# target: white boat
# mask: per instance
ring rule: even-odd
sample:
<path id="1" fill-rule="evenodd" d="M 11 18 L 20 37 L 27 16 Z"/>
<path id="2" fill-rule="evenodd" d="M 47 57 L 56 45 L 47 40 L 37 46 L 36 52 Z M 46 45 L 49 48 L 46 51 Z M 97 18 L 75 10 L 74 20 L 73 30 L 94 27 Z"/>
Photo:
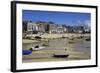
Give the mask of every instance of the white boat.
<path id="1" fill-rule="evenodd" d="M 44 47 L 40 46 L 42 47 L 38 46 L 34 46 L 36 47 L 32 47 L 33 52 L 35 50 L 40 50 L 46 48 Z"/>

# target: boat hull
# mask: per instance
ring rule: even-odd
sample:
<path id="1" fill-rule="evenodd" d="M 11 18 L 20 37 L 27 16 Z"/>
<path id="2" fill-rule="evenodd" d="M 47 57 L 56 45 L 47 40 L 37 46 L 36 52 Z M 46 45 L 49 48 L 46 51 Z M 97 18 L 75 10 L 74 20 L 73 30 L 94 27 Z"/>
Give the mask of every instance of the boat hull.
<path id="1" fill-rule="evenodd" d="M 65 58 L 69 56 L 68 54 L 62 55 L 64 54 L 54 54 L 53 57 L 60 58 Z"/>
<path id="2" fill-rule="evenodd" d="M 36 51 L 37 50 L 41 50 L 45 48 L 46 47 L 42 47 L 36 48 L 32 47 L 33 52 L 35 50 Z"/>
<path id="3" fill-rule="evenodd" d="M 30 50 L 24 50 L 22 51 L 23 55 L 28 55 L 32 53 L 32 51 Z"/>

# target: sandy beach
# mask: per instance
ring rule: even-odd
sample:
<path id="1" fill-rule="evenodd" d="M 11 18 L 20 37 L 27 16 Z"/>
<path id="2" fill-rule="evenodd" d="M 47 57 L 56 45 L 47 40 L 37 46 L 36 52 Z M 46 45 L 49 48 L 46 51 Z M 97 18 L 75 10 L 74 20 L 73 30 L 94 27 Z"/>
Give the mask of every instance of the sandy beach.
<path id="1" fill-rule="evenodd" d="M 60 61 L 75 60 L 86 60 L 91 58 L 91 52 L 90 54 L 91 49 L 90 48 L 90 43 L 91 45 L 90 41 L 88 41 L 84 40 L 88 37 L 90 37 L 90 34 L 45 34 L 41 35 L 42 39 L 40 40 L 39 40 L 31 39 L 33 40 L 29 39 L 23 39 L 23 49 L 29 49 L 31 47 L 35 47 L 33 46 L 38 45 L 43 46 L 41 45 L 45 44 L 49 45 L 44 47 L 46 48 L 41 50 L 35 51 L 33 51 L 32 54 L 28 55 L 23 55 L 23 60 L 21 60 L 25 63 L 32 62 L 39 62 L 54 61 Z M 64 53 L 62 54 L 67 54 L 70 56 L 66 58 L 55 58 L 54 59 L 53 54 L 60 54 Z M 31 35 L 33 39 L 35 36 L 38 36 L 36 35 Z M 84 36 L 84 38 L 79 38 L 80 36 Z M 30 36 L 29 34 L 28 36 Z M 73 38 L 75 39 L 72 39 Z M 65 50 L 66 49 L 68 50 Z"/>
<path id="2" fill-rule="evenodd" d="M 43 38 L 40 40 L 49 41 L 46 39 L 51 39 L 62 38 L 63 37 L 71 39 L 74 38 L 79 38 L 81 36 L 88 37 L 92 36 L 89 34 L 79 34 L 71 33 L 67 33 L 65 34 L 44 34 L 39 37 Z M 23 39 L 23 43 L 28 43 L 37 42 L 37 39 L 36 41 L 35 36 L 40 36 L 38 34 L 35 34 L 31 35 L 27 35 L 27 37 L 31 37 L 33 39 Z"/>
<path id="3" fill-rule="evenodd" d="M 71 38 L 76 37 L 85 36 L 86 37 L 91 35 L 89 34 L 84 34 L 72 33 L 60 34 L 50 34 L 44 33 L 46 34 L 38 35 L 40 34 L 27 35 L 27 36 L 35 38 L 33 37 L 37 36 L 41 36 L 43 38 L 57 38 L 66 37 Z"/>

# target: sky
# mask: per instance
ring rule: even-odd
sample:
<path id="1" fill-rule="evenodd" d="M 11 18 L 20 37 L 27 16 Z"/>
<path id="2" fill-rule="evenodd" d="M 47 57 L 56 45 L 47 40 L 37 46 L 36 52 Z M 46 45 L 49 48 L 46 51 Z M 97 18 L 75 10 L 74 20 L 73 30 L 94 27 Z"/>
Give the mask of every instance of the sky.
<path id="1" fill-rule="evenodd" d="M 44 21 L 48 22 L 51 21 L 55 23 L 55 24 L 59 24 L 60 26 L 60 24 L 73 25 L 71 26 L 78 25 L 82 25 L 80 24 L 85 25 L 83 24 L 88 25 L 90 26 L 91 14 L 89 13 L 84 13 L 80 12 L 82 13 L 76 12 L 62 12 L 48 11 L 43 11 L 29 10 L 23 10 L 22 13 L 22 20 L 25 21 L 23 20 L 29 21 L 30 21 L 30 20 L 34 22 L 39 21 Z"/>

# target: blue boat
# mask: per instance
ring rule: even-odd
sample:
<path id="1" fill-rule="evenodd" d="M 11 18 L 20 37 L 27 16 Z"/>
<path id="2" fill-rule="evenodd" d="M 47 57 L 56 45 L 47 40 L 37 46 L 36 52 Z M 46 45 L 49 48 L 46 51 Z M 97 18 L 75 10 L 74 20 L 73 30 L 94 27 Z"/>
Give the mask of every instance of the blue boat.
<path id="1" fill-rule="evenodd" d="M 32 47 L 28 50 L 22 50 L 23 55 L 28 55 L 32 53 L 34 51 L 40 50 L 46 48 L 44 47 L 39 47 L 38 45 L 34 47 Z"/>
<path id="2" fill-rule="evenodd" d="M 23 55 L 28 55 L 32 53 L 32 50 L 22 50 Z"/>

